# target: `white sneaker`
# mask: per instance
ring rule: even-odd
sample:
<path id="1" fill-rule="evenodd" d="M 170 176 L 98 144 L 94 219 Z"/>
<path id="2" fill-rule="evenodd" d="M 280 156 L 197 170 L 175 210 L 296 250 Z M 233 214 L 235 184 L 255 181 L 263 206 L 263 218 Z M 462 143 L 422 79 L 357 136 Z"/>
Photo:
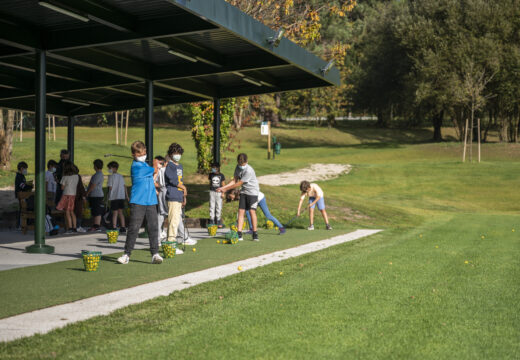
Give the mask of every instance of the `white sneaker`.
<path id="1" fill-rule="evenodd" d="M 152 257 L 152 264 L 161 264 L 163 262 L 163 258 L 158 254 L 154 254 Z"/>
<path id="2" fill-rule="evenodd" d="M 238 241 L 243 241 L 243 236 L 240 236 L 238 239 Z"/>
<path id="3" fill-rule="evenodd" d="M 197 244 L 197 240 L 191 239 L 193 238 L 189 238 L 183 242 L 185 243 L 183 244 L 187 245 L 192 246 Z"/>
<path id="4" fill-rule="evenodd" d="M 77 229 L 76 229 L 78 233 L 86 233 L 87 231 L 85 228 L 81 227 L 77 227 Z"/>
<path id="5" fill-rule="evenodd" d="M 310 225 L 307 229 L 308 230 L 314 230 L 314 225 Z"/>
<path id="6" fill-rule="evenodd" d="M 163 240 L 167 239 L 167 232 L 164 230 L 163 229 L 160 235 L 160 239 Z"/>
<path id="7" fill-rule="evenodd" d="M 183 250 L 182 250 L 178 248 L 176 248 L 175 253 L 175 255 L 180 255 L 184 253 Z"/>
<path id="8" fill-rule="evenodd" d="M 127 264 L 129 263 L 129 259 L 130 259 L 128 255 L 126 254 L 123 255 L 117 259 L 118 263 L 123 264 Z"/>

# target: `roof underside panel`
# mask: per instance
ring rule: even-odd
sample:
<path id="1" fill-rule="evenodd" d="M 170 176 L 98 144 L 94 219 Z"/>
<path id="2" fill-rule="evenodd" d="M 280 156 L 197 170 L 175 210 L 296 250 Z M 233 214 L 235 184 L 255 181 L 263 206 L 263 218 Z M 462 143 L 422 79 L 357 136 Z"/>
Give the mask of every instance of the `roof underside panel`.
<path id="1" fill-rule="evenodd" d="M 277 33 L 221 0 L 74 0 L 1 0 L 0 6 L 0 107 L 30 111 L 34 109 L 35 52 L 43 50 L 47 53 L 47 108 L 49 113 L 66 116 L 106 112 L 143 107 L 145 100 L 145 80 L 153 80 L 155 86 L 154 97 L 155 105 L 163 105 L 309 88 L 339 84 L 339 71 L 332 66 L 329 72 L 321 72 L 327 63 L 284 38 L 276 47 L 268 41 Z"/>

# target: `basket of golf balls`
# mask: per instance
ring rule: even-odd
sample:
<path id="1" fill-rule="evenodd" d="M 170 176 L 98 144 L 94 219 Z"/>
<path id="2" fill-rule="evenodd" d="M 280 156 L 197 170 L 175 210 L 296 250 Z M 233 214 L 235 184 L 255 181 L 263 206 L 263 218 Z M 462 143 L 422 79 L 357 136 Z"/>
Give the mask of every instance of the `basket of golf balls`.
<path id="1" fill-rule="evenodd" d="M 117 243 L 118 238 L 119 234 L 119 230 L 115 229 L 113 230 L 107 230 L 106 233 L 108 241 L 110 244 L 114 244 Z"/>
<path id="2" fill-rule="evenodd" d="M 225 244 L 237 244 L 238 242 L 238 233 L 235 231 L 231 230 L 225 234 L 225 241 L 224 239 L 222 243 Z"/>
<path id="3" fill-rule="evenodd" d="M 96 251 L 92 251 L 82 250 L 82 255 L 85 271 L 90 272 L 92 272 L 97 271 L 101 257 L 102 252 Z"/>
<path id="4" fill-rule="evenodd" d="M 270 220 L 269 219 L 266 223 L 266 227 L 269 231 L 270 230 L 274 229 L 274 223 Z"/>
<path id="5" fill-rule="evenodd" d="M 176 251 L 175 244 L 176 246 L 175 242 L 166 241 L 161 243 L 162 247 L 163 253 L 164 258 L 173 258 L 175 255 Z"/>
<path id="6" fill-rule="evenodd" d="M 82 213 L 82 218 L 85 219 L 90 219 L 91 217 L 91 209 L 89 207 L 85 206 Z"/>
<path id="7" fill-rule="evenodd" d="M 218 227 L 219 226 L 215 224 L 211 224 L 207 227 L 208 233 L 211 236 L 215 236 L 217 233 Z"/>

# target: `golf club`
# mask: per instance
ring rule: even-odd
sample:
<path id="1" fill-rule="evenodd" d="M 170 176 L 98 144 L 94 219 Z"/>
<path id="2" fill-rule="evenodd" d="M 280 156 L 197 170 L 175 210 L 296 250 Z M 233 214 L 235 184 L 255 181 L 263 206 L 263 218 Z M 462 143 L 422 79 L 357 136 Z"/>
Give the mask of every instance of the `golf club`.
<path id="1" fill-rule="evenodd" d="M 284 226 L 287 227 L 292 224 L 292 222 L 298 218 L 299 216 L 300 215 L 296 215 Z M 308 207 L 306 207 L 303 211 L 303 212 L 307 211 Z"/>
<path id="2" fill-rule="evenodd" d="M 184 230 L 183 239 L 183 252 L 184 252 L 186 248 L 185 247 L 185 243 L 188 238 L 190 238 L 189 230 L 188 229 L 185 222 L 185 211 L 183 207 L 182 209 L 182 218 Z"/>
<path id="3" fill-rule="evenodd" d="M 114 154 L 105 154 L 104 157 L 118 157 L 122 158 L 131 159 L 133 160 L 133 157 L 129 156 L 126 156 Z"/>

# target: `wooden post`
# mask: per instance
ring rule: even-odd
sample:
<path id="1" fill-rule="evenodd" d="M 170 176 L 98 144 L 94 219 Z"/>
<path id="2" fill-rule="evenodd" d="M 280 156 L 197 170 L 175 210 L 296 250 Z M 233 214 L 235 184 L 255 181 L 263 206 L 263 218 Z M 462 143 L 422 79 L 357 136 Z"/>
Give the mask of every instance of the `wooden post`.
<path id="1" fill-rule="evenodd" d="M 119 134 L 118 129 L 118 114 L 119 114 L 116 110 L 115 115 L 115 130 L 116 140 L 116 144 L 119 144 L 119 140 L 118 135 Z"/>
<path id="2" fill-rule="evenodd" d="M 467 139 L 468 127 L 468 119 L 467 117 L 465 125 L 464 140 L 463 158 L 462 161 L 465 162 L 466 154 Z"/>
<path id="3" fill-rule="evenodd" d="M 268 121 L 268 161 L 271 157 L 271 121 Z"/>
<path id="4" fill-rule="evenodd" d="M 53 134 L 53 140 L 56 141 L 56 135 L 55 120 L 55 116 L 52 117 Z"/>
<path id="5" fill-rule="evenodd" d="M 477 118 L 477 122 L 478 140 L 478 160 L 479 164 L 481 160 L 481 141 L 480 136 L 481 138 L 480 129 L 480 118 Z"/>
<path id="6" fill-rule="evenodd" d="M 126 121 L 125 138 L 125 147 L 127 144 L 128 127 L 129 119 L 129 110 L 127 110 L 126 113 Z"/>
<path id="7" fill-rule="evenodd" d="M 47 115 L 48 124 L 47 129 L 48 127 L 48 139 L 51 140 L 51 116 L 49 115 Z"/>
<path id="8" fill-rule="evenodd" d="M 120 125 L 120 135 L 119 140 L 120 138 L 120 144 L 124 143 L 123 142 L 123 132 L 124 116 L 124 112 L 122 111 L 120 116 L 121 120 Z"/>
<path id="9" fill-rule="evenodd" d="M 19 113 L 20 119 L 20 142 L 23 142 L 23 112 L 21 112 Z"/>

